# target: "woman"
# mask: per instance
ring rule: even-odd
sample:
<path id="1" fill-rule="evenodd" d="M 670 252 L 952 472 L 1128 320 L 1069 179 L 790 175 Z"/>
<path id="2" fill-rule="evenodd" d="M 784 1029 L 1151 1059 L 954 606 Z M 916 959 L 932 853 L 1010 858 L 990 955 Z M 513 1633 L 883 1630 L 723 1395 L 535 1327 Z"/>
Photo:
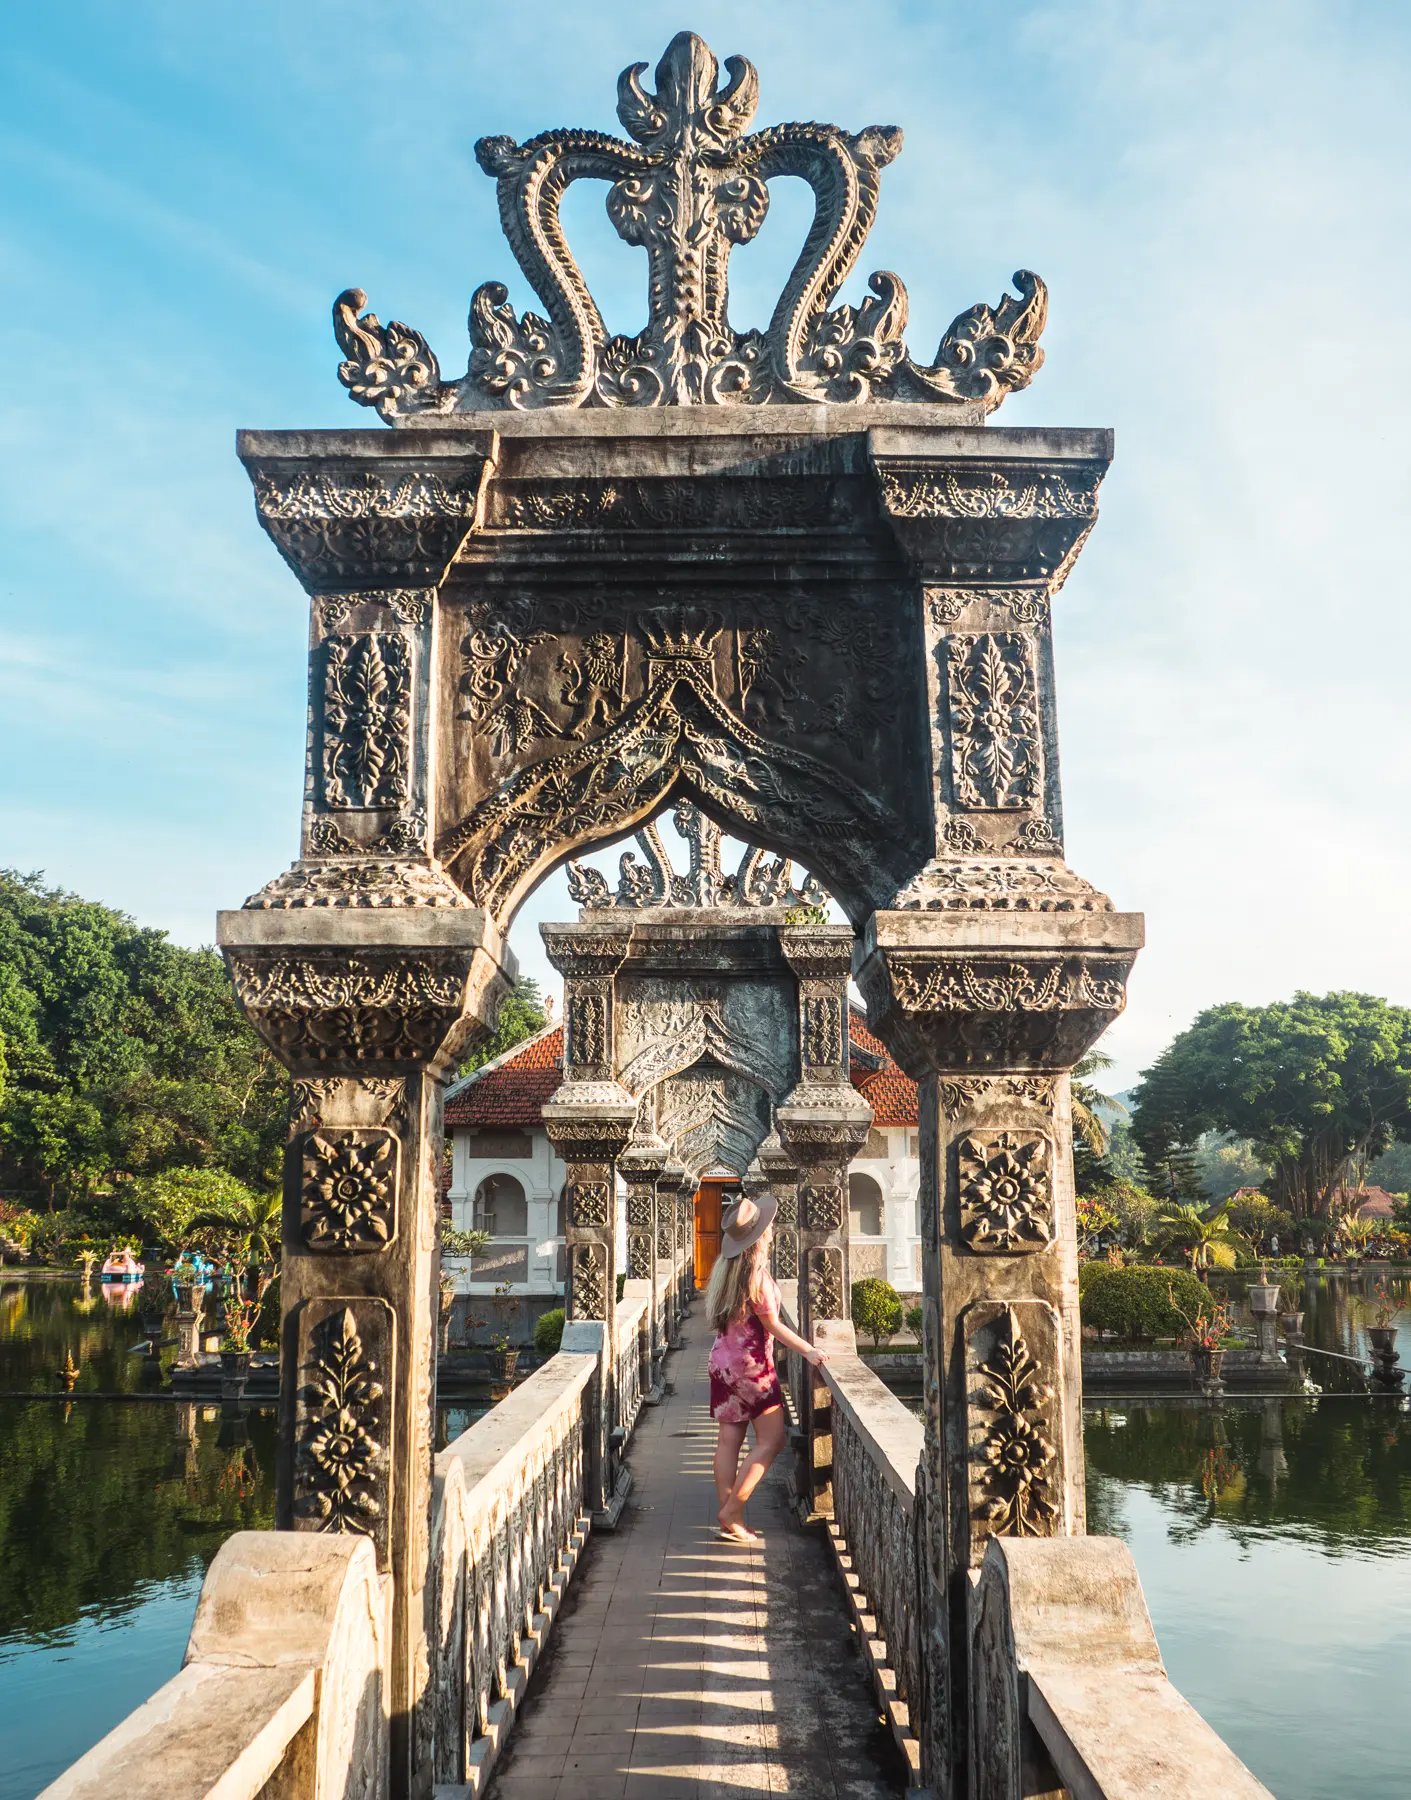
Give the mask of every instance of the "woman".
<path id="1" fill-rule="evenodd" d="M 707 1317 L 717 1334 L 709 1362 L 712 1414 L 720 1428 L 714 1463 L 721 1537 L 732 1542 L 754 1542 L 758 1536 L 743 1524 L 743 1508 L 785 1443 L 786 1419 L 772 1343 L 775 1338 L 816 1366 L 827 1360 L 825 1354 L 789 1330 L 779 1318 L 780 1292 L 768 1269 L 776 1201 L 765 1195 L 758 1201 L 737 1197 L 722 1217 L 722 1247 L 704 1294 Z M 755 1426 L 755 1447 L 741 1469 L 737 1466 L 751 1420 Z"/>

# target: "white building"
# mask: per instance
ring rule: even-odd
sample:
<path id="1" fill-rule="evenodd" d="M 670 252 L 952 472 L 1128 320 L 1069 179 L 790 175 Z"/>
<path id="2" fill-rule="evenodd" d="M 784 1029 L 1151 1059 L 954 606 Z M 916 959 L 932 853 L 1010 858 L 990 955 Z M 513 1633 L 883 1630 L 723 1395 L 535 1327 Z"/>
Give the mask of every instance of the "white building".
<path id="1" fill-rule="evenodd" d="M 501 1058 L 457 1082 L 446 1092 L 445 1123 L 452 1154 L 447 1198 L 454 1226 L 489 1230 L 493 1240 L 490 1252 L 469 1271 L 461 1264 L 459 1313 L 481 1317 L 497 1287 L 521 1304 L 517 1325 L 525 1334 L 539 1313 L 562 1304 L 564 1257 L 563 1195 L 565 1170 L 544 1129 L 541 1108 L 563 1079 L 563 1030 L 552 1024 Z M 921 1284 L 918 1206 L 919 1162 L 916 1088 L 867 1029 L 860 1014 L 850 1017 L 852 1080 L 874 1108 L 874 1125 L 849 1174 L 852 1279 L 881 1276 L 903 1293 L 919 1292 Z M 619 1267 L 625 1266 L 625 1203 L 619 1193 Z M 697 1270 L 698 1285 L 709 1271 Z"/>

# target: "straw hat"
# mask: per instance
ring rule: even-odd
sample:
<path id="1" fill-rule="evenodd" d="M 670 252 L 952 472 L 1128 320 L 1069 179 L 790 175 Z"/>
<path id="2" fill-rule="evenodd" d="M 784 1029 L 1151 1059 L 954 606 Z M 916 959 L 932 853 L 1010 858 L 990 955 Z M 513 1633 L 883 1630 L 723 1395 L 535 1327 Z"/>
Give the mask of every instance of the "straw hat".
<path id="1" fill-rule="evenodd" d="M 726 1258 L 736 1257 L 760 1239 L 773 1222 L 777 1209 L 777 1200 L 771 1195 L 765 1194 L 756 1199 L 742 1196 L 735 1201 L 722 1216 L 722 1236 L 721 1255 Z"/>

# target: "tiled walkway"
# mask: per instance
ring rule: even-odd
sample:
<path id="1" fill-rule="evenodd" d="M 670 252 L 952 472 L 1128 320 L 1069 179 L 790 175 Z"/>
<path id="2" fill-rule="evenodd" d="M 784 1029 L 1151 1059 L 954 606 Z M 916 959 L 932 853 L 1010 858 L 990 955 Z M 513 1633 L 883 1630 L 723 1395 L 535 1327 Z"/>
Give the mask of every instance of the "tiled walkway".
<path id="1" fill-rule="evenodd" d="M 892 1800 L 903 1792 L 903 1768 L 879 1717 L 856 1650 L 830 1554 L 818 1533 L 799 1526 L 787 1506 L 781 1458 L 750 1506 L 749 1524 L 764 1534 L 762 1547 L 734 1547 L 714 1537 L 715 1495 L 711 1468 L 716 1432 L 708 1410 L 708 1329 L 697 1315 L 667 1372 L 677 1391 L 660 1406 L 644 1410 L 628 1454 L 635 1485 L 618 1533 L 594 1535 L 490 1789 L 490 1800 L 710 1800 L 717 1796 L 790 1795 L 820 1800 Z"/>

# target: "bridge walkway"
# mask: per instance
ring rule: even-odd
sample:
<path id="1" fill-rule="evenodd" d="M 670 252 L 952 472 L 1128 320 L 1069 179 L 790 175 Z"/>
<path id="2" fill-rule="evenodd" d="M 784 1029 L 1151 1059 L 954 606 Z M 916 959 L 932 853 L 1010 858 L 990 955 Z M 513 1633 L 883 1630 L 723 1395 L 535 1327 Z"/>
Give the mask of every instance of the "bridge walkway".
<path id="1" fill-rule="evenodd" d="M 904 1792 L 905 1766 L 878 1715 L 827 1546 L 818 1530 L 800 1526 L 789 1504 L 782 1457 L 755 1494 L 748 1523 L 764 1535 L 758 1546 L 732 1546 L 715 1537 L 714 1424 L 709 1413 L 709 1329 L 700 1317 L 687 1321 L 685 1346 L 667 1364 L 676 1390 L 639 1420 L 629 1456 L 635 1483 L 618 1532 L 593 1536 L 490 1787 L 489 1800 L 711 1800 L 719 1796 L 803 1796 L 810 1800 L 894 1800 Z"/>

